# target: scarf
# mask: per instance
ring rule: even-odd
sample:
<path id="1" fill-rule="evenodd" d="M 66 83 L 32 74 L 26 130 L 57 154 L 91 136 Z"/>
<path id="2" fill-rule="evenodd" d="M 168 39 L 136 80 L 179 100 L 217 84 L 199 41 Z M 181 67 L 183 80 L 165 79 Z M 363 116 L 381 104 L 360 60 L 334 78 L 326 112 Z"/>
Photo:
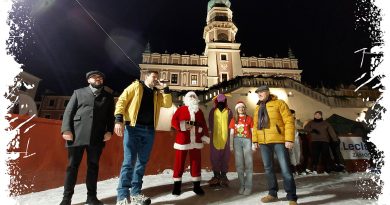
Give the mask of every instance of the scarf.
<path id="1" fill-rule="evenodd" d="M 268 113 L 266 108 L 266 104 L 268 101 L 268 99 L 262 102 L 259 102 L 260 107 L 258 111 L 258 123 L 257 128 L 260 130 L 264 128 L 269 128 L 269 118 Z"/>

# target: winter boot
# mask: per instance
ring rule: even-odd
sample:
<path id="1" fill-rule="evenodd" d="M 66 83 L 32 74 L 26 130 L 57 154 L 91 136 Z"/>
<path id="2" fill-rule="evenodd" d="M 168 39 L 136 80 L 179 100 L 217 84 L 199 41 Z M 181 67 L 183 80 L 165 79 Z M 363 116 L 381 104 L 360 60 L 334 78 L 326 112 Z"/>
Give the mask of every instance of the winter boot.
<path id="1" fill-rule="evenodd" d="M 172 190 L 172 195 L 177 195 L 177 196 L 181 194 L 181 189 L 182 181 L 175 181 L 174 183 L 173 192 Z"/>
<path id="2" fill-rule="evenodd" d="M 71 205 L 71 199 L 70 198 L 66 198 L 64 197 L 61 202 L 60 205 Z"/>
<path id="3" fill-rule="evenodd" d="M 215 171 L 214 170 L 214 175 L 208 182 L 210 187 L 212 187 L 219 186 L 220 184 L 220 173 Z"/>
<path id="4" fill-rule="evenodd" d="M 88 196 L 86 201 L 85 204 L 90 205 L 103 205 L 103 201 L 102 203 L 99 199 L 98 200 L 96 196 Z"/>
<path id="5" fill-rule="evenodd" d="M 226 175 L 226 172 L 221 172 L 220 185 L 224 187 L 228 187 L 229 183 L 229 181 Z"/>
<path id="6" fill-rule="evenodd" d="M 197 195 L 201 196 L 205 194 L 204 190 L 202 189 L 200 185 L 200 181 L 197 181 L 193 182 L 193 190 Z"/>

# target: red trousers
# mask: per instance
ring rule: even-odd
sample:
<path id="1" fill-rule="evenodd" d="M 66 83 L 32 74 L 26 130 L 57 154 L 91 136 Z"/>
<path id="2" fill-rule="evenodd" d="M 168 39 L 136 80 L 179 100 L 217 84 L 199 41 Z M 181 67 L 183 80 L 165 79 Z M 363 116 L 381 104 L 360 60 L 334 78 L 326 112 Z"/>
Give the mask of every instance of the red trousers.
<path id="1" fill-rule="evenodd" d="M 180 181 L 184 171 L 185 162 L 187 155 L 188 151 L 189 152 L 190 162 L 190 172 L 192 177 L 192 181 L 200 181 L 201 179 L 201 150 L 199 149 L 193 149 L 189 150 L 176 150 L 175 153 L 174 171 L 173 175 L 174 181 Z"/>

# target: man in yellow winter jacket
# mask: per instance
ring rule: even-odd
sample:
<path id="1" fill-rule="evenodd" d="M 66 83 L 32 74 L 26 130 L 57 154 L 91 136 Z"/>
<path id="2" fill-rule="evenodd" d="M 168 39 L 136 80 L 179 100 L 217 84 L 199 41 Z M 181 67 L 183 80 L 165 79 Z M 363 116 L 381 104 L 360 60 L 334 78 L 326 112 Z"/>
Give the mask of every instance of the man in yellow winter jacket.
<path id="1" fill-rule="evenodd" d="M 127 199 L 131 198 L 132 204 L 143 204 L 147 205 L 151 203 L 151 199 L 141 194 L 142 182 L 147 162 L 148 162 L 154 139 L 155 129 L 159 118 L 160 108 L 163 107 L 168 108 L 172 106 L 172 97 L 168 87 L 158 81 L 158 72 L 154 71 L 148 71 L 145 77 L 145 81 L 136 81 L 126 88 L 120 96 L 116 104 L 115 115 L 115 126 L 114 131 L 119 136 L 124 136 L 123 146 L 124 150 L 124 157 L 120 173 L 119 182 L 117 190 L 117 205 L 125 205 L 129 204 Z M 163 91 L 156 89 L 155 86 L 160 84 L 164 87 Z"/>
<path id="2" fill-rule="evenodd" d="M 293 205 L 297 204 L 296 185 L 290 169 L 290 164 L 288 150 L 293 148 L 295 135 L 295 127 L 294 119 L 287 104 L 282 100 L 277 99 L 277 97 L 271 94 L 268 86 L 262 85 L 256 91 L 259 97 L 259 101 L 255 109 L 253 120 L 254 120 L 253 134 L 252 139 L 254 149 L 259 145 L 268 185 L 268 195 L 261 198 L 262 203 L 274 202 L 278 200 L 277 192 L 279 190 L 277 181 L 273 166 L 274 153 L 276 153 L 281 168 L 284 184 L 284 188 L 287 194 L 286 198 L 289 200 L 289 204 Z"/>

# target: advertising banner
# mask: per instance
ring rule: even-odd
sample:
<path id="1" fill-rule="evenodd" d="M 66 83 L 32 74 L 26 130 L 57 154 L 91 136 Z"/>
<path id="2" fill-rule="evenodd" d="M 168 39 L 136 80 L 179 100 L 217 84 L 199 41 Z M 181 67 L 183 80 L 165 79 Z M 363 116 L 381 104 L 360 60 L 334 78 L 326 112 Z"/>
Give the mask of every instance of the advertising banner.
<path id="1" fill-rule="evenodd" d="M 350 159 L 354 160 L 357 159 L 369 159 L 370 157 L 366 144 L 363 142 L 361 137 L 355 136 L 339 136 L 340 142 L 340 150 L 343 157 L 343 158 L 348 160 Z"/>

